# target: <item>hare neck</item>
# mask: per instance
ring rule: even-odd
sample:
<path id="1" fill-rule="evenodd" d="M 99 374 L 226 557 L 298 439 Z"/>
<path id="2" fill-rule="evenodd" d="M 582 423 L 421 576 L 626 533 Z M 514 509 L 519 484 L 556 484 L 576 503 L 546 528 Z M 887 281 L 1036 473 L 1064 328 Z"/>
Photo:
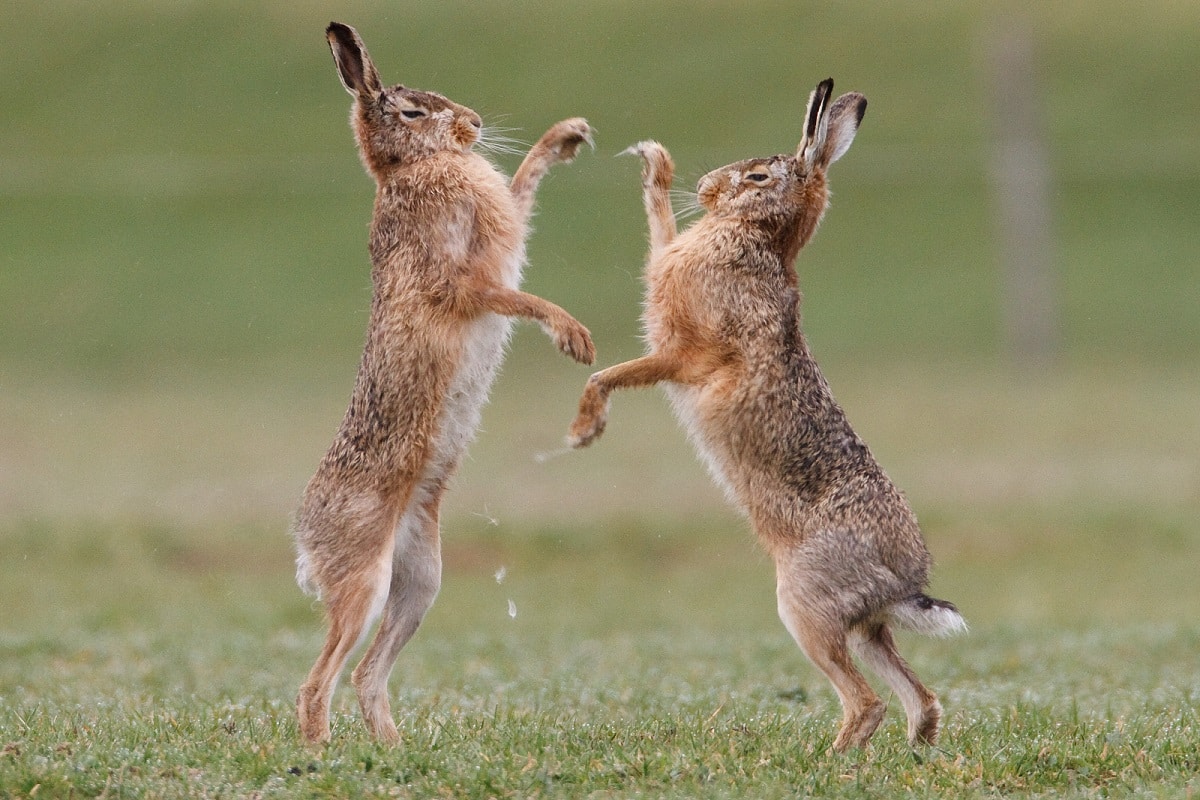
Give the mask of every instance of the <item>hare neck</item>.
<path id="1" fill-rule="evenodd" d="M 815 233 L 828 205 L 828 189 L 823 172 L 818 171 L 809 180 L 804 182 L 796 199 L 795 212 L 788 216 L 787 222 L 780 227 L 780 252 L 785 264 L 790 266 L 795 260 L 801 248 L 806 245 Z"/>
<path id="2" fill-rule="evenodd" d="M 813 236 L 824 213 L 824 206 L 815 208 L 805 207 L 799 213 L 766 217 L 755 220 L 753 225 L 754 237 L 763 242 L 769 251 L 776 255 L 785 271 L 794 274 L 792 267 L 800 251 Z"/>

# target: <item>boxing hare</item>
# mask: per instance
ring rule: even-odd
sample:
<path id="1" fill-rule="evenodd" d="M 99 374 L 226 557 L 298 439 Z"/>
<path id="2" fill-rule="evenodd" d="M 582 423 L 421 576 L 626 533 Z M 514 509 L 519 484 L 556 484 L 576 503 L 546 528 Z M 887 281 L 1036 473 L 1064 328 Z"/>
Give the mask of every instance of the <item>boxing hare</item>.
<path id="1" fill-rule="evenodd" d="M 369 242 L 373 292 L 366 342 L 349 406 L 335 438 L 305 490 L 294 524 L 299 584 L 323 598 L 329 623 L 328 637 L 297 698 L 297 711 L 302 735 L 313 743 L 329 740 L 330 697 L 348 657 L 378 617 L 380 630 L 351 676 L 365 721 L 372 735 L 389 742 L 399 739 L 387 698 L 387 680 L 394 662 L 433 602 L 441 581 L 438 506 L 472 436 L 509 336 L 513 316 L 537 320 L 563 352 L 580 362 L 592 363 L 595 351 L 587 329 L 560 307 L 519 290 L 529 220 L 538 183 L 554 163 L 570 161 L 592 132 L 583 118 L 558 122 L 538 140 L 510 182 L 488 161 L 471 149 L 482 133 L 479 114 L 438 94 L 384 84 L 355 29 L 333 22 L 325 32 L 342 84 L 354 98 L 351 120 L 363 164 L 378 184 Z"/>
<path id="2" fill-rule="evenodd" d="M 611 391 L 663 382 L 677 416 L 718 482 L 747 517 L 776 566 L 778 613 L 792 637 L 835 687 L 845 714 L 833 747 L 840 751 L 867 744 L 886 708 L 851 660 L 853 652 L 885 681 L 904 704 L 912 743 L 935 741 L 942 707 L 897 652 L 890 628 L 893 624 L 930 634 L 949 634 L 966 628 L 954 605 L 924 595 L 931 560 L 911 509 L 849 424 L 810 352 L 800 326 L 800 293 L 793 262 L 820 222 L 827 205 L 826 169 L 849 148 L 866 108 L 866 97 L 852 92 L 831 101 L 832 80 L 824 80 L 810 96 L 803 137 L 795 154 L 743 160 L 709 172 L 698 184 L 698 201 L 708 213 L 677 237 L 669 197 L 674 167 L 665 148 L 651 141 L 630 148 L 643 158 L 644 200 L 649 221 L 651 249 L 646 270 L 647 295 L 643 320 L 651 352 L 646 356 L 595 373 L 588 381 L 567 441 L 577 448 L 591 443 L 604 429 Z"/>

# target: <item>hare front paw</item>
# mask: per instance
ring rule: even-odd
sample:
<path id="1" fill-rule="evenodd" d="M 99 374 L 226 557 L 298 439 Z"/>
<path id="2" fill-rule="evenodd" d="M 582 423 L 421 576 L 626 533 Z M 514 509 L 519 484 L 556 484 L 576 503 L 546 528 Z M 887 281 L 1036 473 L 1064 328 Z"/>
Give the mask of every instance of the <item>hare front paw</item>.
<path id="1" fill-rule="evenodd" d="M 595 348 L 588 329 L 573 318 L 569 318 L 553 328 L 553 339 L 557 347 L 564 353 L 578 362 L 590 365 L 595 361 Z"/>
<path id="2" fill-rule="evenodd" d="M 585 143 L 594 148 L 593 131 L 585 118 L 572 118 L 555 123 L 540 139 L 539 143 L 553 154 L 558 162 L 569 162 L 575 158 L 581 145 Z"/>
<path id="3" fill-rule="evenodd" d="M 577 415 L 570 427 L 566 441 L 571 448 L 579 448 L 587 446 L 602 434 L 606 425 L 608 409 L 608 401 L 606 395 L 600 389 L 596 375 L 589 379 L 581 398 Z"/>
<path id="4" fill-rule="evenodd" d="M 570 427 L 566 442 L 571 448 L 580 448 L 588 446 L 603 433 L 606 423 L 607 414 L 603 412 L 594 416 L 580 413 L 573 422 Z"/>
<path id="5" fill-rule="evenodd" d="M 653 140 L 647 140 L 636 143 L 623 151 L 618 155 L 634 155 L 642 158 L 642 182 L 644 187 L 658 186 L 669 189 L 672 183 L 674 166 L 670 155 L 661 144 Z"/>

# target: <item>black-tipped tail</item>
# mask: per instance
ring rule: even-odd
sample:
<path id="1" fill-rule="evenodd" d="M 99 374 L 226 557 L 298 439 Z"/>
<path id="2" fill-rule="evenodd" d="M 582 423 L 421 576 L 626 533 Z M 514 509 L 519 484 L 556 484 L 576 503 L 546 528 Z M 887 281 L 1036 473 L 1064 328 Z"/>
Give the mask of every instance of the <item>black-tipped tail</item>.
<path id="1" fill-rule="evenodd" d="M 930 597 L 924 594 L 918 594 L 889 606 L 888 616 L 897 626 L 926 635 L 943 637 L 967 632 L 968 626 L 965 620 L 952 603 Z"/>

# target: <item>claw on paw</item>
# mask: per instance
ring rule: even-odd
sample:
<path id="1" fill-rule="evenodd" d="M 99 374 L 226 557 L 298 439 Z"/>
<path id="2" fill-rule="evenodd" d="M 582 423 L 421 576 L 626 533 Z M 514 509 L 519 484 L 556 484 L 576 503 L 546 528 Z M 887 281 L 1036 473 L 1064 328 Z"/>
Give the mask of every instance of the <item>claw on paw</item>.
<path id="1" fill-rule="evenodd" d="M 660 184 L 668 188 L 673 174 L 673 164 L 668 153 L 661 144 L 653 140 L 645 140 L 636 143 L 617 154 L 621 156 L 627 155 L 636 156 L 642 158 L 642 179 L 645 186 Z"/>
<path id="2" fill-rule="evenodd" d="M 549 130 L 542 140 L 561 161 L 568 162 L 574 159 L 581 145 L 586 143 L 594 149 L 593 130 L 584 118 L 572 118 L 558 123 Z"/>

